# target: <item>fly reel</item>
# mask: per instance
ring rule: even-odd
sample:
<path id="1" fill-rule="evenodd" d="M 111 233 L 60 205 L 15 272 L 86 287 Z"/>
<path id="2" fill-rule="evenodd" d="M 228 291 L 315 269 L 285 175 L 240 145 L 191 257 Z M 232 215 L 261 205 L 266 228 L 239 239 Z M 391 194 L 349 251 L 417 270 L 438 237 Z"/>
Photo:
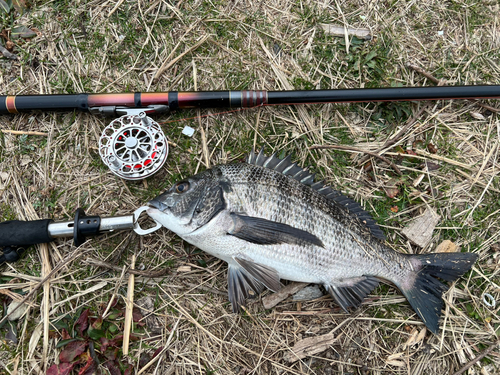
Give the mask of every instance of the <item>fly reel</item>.
<path id="1" fill-rule="evenodd" d="M 136 115 L 125 115 L 112 121 L 104 130 L 100 138 L 99 145 L 99 152 L 103 161 L 111 170 L 116 175 L 124 179 L 131 180 L 139 180 L 150 176 L 155 173 L 162 167 L 166 160 L 168 153 L 168 142 L 159 124 L 147 116 L 145 112 L 141 112 Z"/>

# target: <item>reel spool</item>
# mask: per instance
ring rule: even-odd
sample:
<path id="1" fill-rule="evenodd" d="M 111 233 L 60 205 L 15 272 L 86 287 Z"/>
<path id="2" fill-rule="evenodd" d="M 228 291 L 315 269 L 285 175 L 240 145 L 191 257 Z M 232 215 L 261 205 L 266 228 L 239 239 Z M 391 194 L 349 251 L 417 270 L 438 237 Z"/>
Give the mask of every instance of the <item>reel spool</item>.
<path id="1" fill-rule="evenodd" d="M 141 112 L 136 115 L 125 115 L 112 121 L 104 130 L 100 138 L 99 145 L 99 152 L 103 161 L 111 170 L 116 175 L 124 179 L 131 180 L 139 180 L 150 176 L 155 173 L 162 167 L 166 160 L 168 153 L 168 141 L 159 124 L 147 116 L 145 112 Z"/>

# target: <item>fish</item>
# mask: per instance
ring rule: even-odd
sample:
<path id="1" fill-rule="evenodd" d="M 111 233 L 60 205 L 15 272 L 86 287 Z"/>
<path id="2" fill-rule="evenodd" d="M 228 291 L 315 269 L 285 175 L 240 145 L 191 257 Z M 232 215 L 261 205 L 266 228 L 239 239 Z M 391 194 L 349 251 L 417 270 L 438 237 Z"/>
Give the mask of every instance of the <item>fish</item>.
<path id="1" fill-rule="evenodd" d="M 433 333 L 437 333 L 443 304 L 442 295 L 450 286 L 445 282 L 453 282 L 470 270 L 478 257 L 476 253 L 434 253 L 415 255 L 395 251 L 386 243 L 384 233 L 372 217 L 359 203 L 320 181 L 315 183 L 315 175 L 293 162 L 290 156 L 279 158 L 276 154 L 265 156 L 263 149 L 258 153 L 251 151 L 245 162 L 218 165 L 178 182 L 148 203 L 147 213 L 151 218 L 189 243 L 228 263 L 228 296 L 234 313 L 239 312 L 249 298 L 255 298 L 266 288 L 276 292 L 281 289 L 281 280 L 321 284 L 344 311 L 359 307 L 367 295 L 375 289 L 381 280 L 390 281 L 403 293 L 418 316 Z"/>

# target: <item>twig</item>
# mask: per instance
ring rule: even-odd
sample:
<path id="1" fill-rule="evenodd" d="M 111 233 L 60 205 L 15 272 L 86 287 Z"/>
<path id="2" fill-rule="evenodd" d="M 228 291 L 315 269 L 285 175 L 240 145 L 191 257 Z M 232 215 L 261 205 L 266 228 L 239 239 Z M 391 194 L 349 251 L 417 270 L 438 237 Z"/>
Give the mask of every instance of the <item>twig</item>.
<path id="1" fill-rule="evenodd" d="M 129 351 L 129 343 L 132 324 L 133 314 L 134 287 L 135 283 L 135 277 L 133 274 L 129 274 L 128 287 L 127 291 L 126 306 L 124 327 L 123 342 L 123 355 L 128 355 Z M 131 262 L 130 269 L 134 269 L 135 267 L 136 256 L 133 253 Z"/>
<path id="2" fill-rule="evenodd" d="M 498 109 L 494 107 L 490 106 L 486 104 L 484 104 L 478 101 L 471 100 L 469 101 L 473 101 L 473 102 L 481 107 L 486 109 L 490 111 L 491 112 L 500 113 L 500 109 Z"/>
<path id="3" fill-rule="evenodd" d="M 383 156 L 380 155 L 374 152 L 358 149 L 354 147 L 338 145 L 314 145 L 310 147 L 309 146 L 309 150 L 316 149 L 335 149 L 360 153 L 364 153 L 380 159 L 387 163 L 394 169 L 397 174 L 401 176 L 402 174 L 399 168 L 392 162 Z"/>
<path id="4" fill-rule="evenodd" d="M 417 66 L 410 63 L 409 62 L 408 67 L 414 70 L 418 73 L 429 79 L 431 81 L 439 86 L 446 85 L 446 81 L 438 79 L 428 72 L 418 66 Z"/>
<path id="5" fill-rule="evenodd" d="M 477 357 L 470 361 L 462 368 L 453 374 L 454 375 L 459 375 L 463 373 L 472 367 L 474 364 L 482 359 L 494 350 L 500 343 L 500 341 L 495 342 L 497 343 L 492 344 L 485 350 L 479 355 Z"/>
<path id="6" fill-rule="evenodd" d="M 27 135 L 44 136 L 48 136 L 48 133 L 35 131 L 22 131 L 12 130 L 0 129 L 1 132 L 9 134 L 20 135 Z"/>
<path id="7" fill-rule="evenodd" d="M 43 319 L 43 339 L 42 362 L 46 370 L 46 364 L 47 356 L 49 344 L 49 310 L 51 285 L 50 284 L 50 279 L 44 283 L 43 288 L 43 299 L 42 306 L 41 310 Z M 49 245 L 45 243 L 40 244 L 40 249 L 42 261 L 42 274 L 49 273 L 50 275 L 51 266 L 49 258 Z"/>
<path id="8" fill-rule="evenodd" d="M 153 278 L 160 277 L 168 273 L 167 269 L 153 272 L 149 271 L 143 271 L 129 268 L 125 272 L 130 274 L 149 278 Z M 107 268 L 115 271 L 122 272 L 122 267 L 106 262 L 90 258 L 87 258 L 85 261 L 87 264 L 99 267 Z"/>

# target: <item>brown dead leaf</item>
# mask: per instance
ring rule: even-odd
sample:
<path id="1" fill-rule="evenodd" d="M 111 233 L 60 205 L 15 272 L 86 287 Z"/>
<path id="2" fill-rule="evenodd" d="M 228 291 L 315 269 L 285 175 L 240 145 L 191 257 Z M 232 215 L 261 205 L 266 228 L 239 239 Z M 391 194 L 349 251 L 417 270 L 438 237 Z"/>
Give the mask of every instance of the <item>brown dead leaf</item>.
<path id="1" fill-rule="evenodd" d="M 34 27 L 30 29 L 32 30 L 32 31 L 36 33 L 37 36 L 41 36 L 44 34 L 37 28 Z"/>
<path id="2" fill-rule="evenodd" d="M 417 245 L 421 247 L 425 247 L 430 241 L 435 227 L 440 220 L 440 216 L 431 208 L 427 208 L 425 212 L 420 216 L 414 219 L 407 227 L 403 228 L 402 233 L 412 242 Z"/>
<path id="3" fill-rule="evenodd" d="M 306 338 L 295 343 L 291 353 L 288 353 L 285 357 L 287 361 L 292 363 L 302 359 L 309 356 L 319 353 L 327 349 L 335 340 L 335 336 L 331 333 L 324 335 Z"/>
<path id="4" fill-rule="evenodd" d="M 386 361 L 387 364 L 398 367 L 402 367 L 406 366 L 406 363 L 400 360 L 404 355 L 404 353 L 400 352 L 402 353 L 396 353 L 389 356 Z"/>
<path id="5" fill-rule="evenodd" d="M 389 198 L 395 198 L 399 193 L 399 189 L 396 187 L 384 187 L 384 190 L 386 194 Z"/>
<path id="6" fill-rule="evenodd" d="M 8 33 L 6 29 L 2 29 L 0 33 L 0 37 L 4 39 L 5 40 L 9 40 Z"/>
<path id="7" fill-rule="evenodd" d="M 424 340 L 426 333 L 427 330 L 426 327 L 423 327 L 421 331 L 419 333 L 415 341 L 415 344 L 418 344 Z"/>
<path id="8" fill-rule="evenodd" d="M 438 151 L 436 146 L 431 143 L 430 142 L 427 146 L 428 151 L 433 154 L 436 154 Z"/>
<path id="9" fill-rule="evenodd" d="M 273 307 L 290 296 L 298 292 L 304 288 L 309 284 L 307 283 L 302 283 L 294 282 L 296 283 L 291 283 L 286 286 L 282 288 L 277 292 L 269 295 L 262 298 L 262 302 L 265 309 L 269 309 Z"/>
<path id="10" fill-rule="evenodd" d="M 405 362 L 396 360 L 387 360 L 386 363 L 393 366 L 400 367 L 404 367 L 406 365 Z"/>
<path id="11" fill-rule="evenodd" d="M 389 198 L 393 198 L 397 196 L 399 193 L 398 185 L 402 182 L 396 179 L 392 179 L 386 182 L 383 187 L 385 192 L 385 193 Z"/>
<path id="12" fill-rule="evenodd" d="M 474 118 L 478 120 L 486 120 L 486 119 L 481 113 L 475 112 L 470 112 L 470 115 Z"/>
<path id="13" fill-rule="evenodd" d="M 415 344 L 416 339 L 418 335 L 418 330 L 415 328 L 413 328 L 407 341 L 403 346 L 403 350 Z"/>
<path id="14" fill-rule="evenodd" d="M 12 52 L 14 48 L 15 44 L 12 41 L 8 40 L 5 43 L 5 47 L 8 51 Z"/>
<path id="15" fill-rule="evenodd" d="M 397 196 L 399 194 L 399 190 L 397 186 L 401 184 L 401 181 L 400 181 L 396 179 L 392 179 L 385 183 L 383 187 L 383 188 L 386 194 L 389 198 L 393 198 Z"/>
<path id="16" fill-rule="evenodd" d="M 421 165 L 422 170 L 424 168 L 425 168 L 429 171 L 434 171 L 439 169 L 440 167 L 440 165 L 439 164 L 427 161 L 425 163 Z"/>
<path id="17" fill-rule="evenodd" d="M 456 244 L 455 244 L 449 240 L 444 240 L 444 241 L 440 243 L 437 247 L 435 251 L 437 253 L 448 253 L 457 252 L 457 248 Z"/>

